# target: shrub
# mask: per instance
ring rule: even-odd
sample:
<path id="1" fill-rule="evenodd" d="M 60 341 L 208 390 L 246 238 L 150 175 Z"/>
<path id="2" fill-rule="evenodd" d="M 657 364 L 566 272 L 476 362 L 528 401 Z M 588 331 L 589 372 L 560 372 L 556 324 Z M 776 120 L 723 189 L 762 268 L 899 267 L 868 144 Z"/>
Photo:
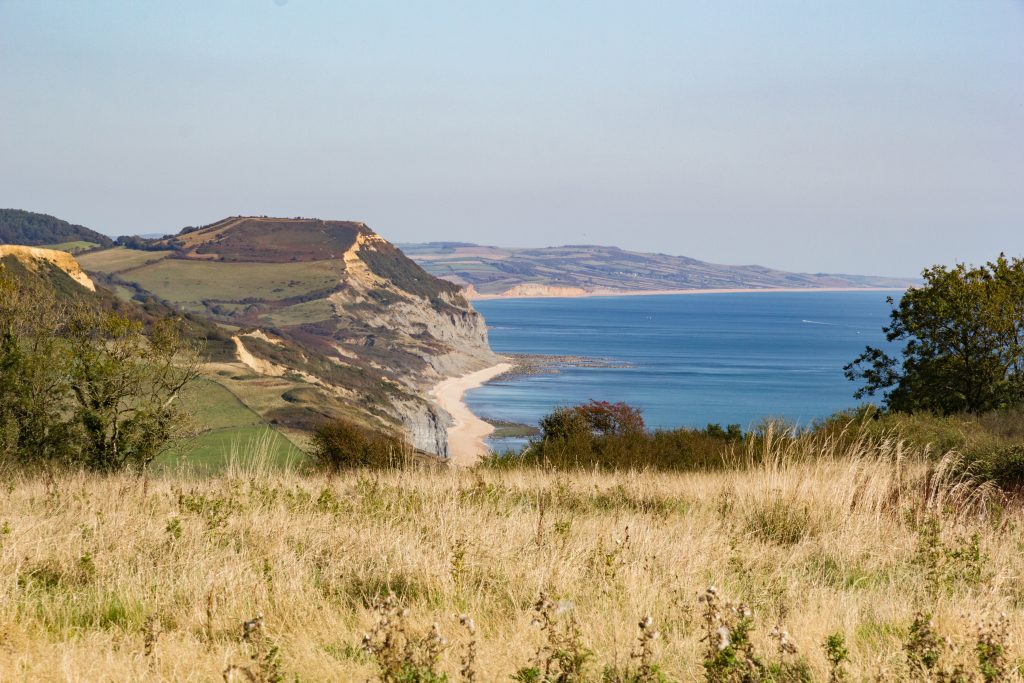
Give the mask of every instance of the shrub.
<path id="1" fill-rule="evenodd" d="M 578 406 L 559 408 L 540 420 L 542 437 L 532 442 L 517 456 L 496 456 L 487 461 L 491 466 L 508 467 L 538 465 L 560 469 L 593 468 L 616 470 L 647 469 L 684 470 L 721 468 L 734 446 L 745 441 L 738 425 L 708 425 L 704 430 L 686 428 L 646 431 L 640 409 L 624 404 L 592 401 Z"/>
<path id="2" fill-rule="evenodd" d="M 313 431 L 312 440 L 313 448 L 311 455 L 314 461 L 320 468 L 330 472 L 336 472 L 346 469 L 363 467 L 370 468 L 388 468 L 401 466 L 407 462 L 411 454 L 409 447 L 404 441 L 393 435 L 369 429 L 340 418 L 319 424 Z"/>
<path id="3" fill-rule="evenodd" d="M 578 414 L 593 433 L 599 436 L 624 436 L 642 434 L 646 428 L 641 415 L 641 411 L 622 402 L 618 402 L 613 404 L 606 401 L 592 401 L 570 409 Z"/>
<path id="4" fill-rule="evenodd" d="M 562 407 L 543 417 L 539 423 L 542 433 L 543 440 L 561 440 L 586 438 L 590 436 L 590 432 L 584 416 L 577 410 L 567 407 Z"/>
<path id="5" fill-rule="evenodd" d="M 842 633 L 834 633 L 827 636 L 823 644 L 826 656 L 829 663 L 829 683 L 840 683 L 848 679 L 845 664 L 849 662 L 849 652 L 846 646 L 845 639 Z"/>
<path id="6" fill-rule="evenodd" d="M 984 480 L 991 481 L 1003 489 L 1016 492 L 1024 489 L 1024 442 L 1014 444 L 981 446 L 969 449 L 966 455 L 964 467 L 971 473 Z"/>

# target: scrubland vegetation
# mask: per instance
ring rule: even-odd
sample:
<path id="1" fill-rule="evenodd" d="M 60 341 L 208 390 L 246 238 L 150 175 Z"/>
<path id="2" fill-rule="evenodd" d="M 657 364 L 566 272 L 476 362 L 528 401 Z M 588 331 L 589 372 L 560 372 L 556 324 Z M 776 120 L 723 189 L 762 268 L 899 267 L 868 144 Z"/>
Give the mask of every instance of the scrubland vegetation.
<path id="1" fill-rule="evenodd" d="M 194 477 L 185 472 L 149 477 L 72 472 L 47 476 L 6 472 L 0 514 L 0 680 L 206 680 L 561 681 L 1018 680 L 1024 626 L 1024 516 L 1015 498 L 957 474 L 956 455 L 934 459 L 893 439 L 816 435 L 787 438 L 769 433 L 736 450 L 736 468 L 687 472 L 555 470 L 533 467 L 509 470 L 346 470 L 332 476 L 291 473 L 237 465 L 215 477 Z"/>

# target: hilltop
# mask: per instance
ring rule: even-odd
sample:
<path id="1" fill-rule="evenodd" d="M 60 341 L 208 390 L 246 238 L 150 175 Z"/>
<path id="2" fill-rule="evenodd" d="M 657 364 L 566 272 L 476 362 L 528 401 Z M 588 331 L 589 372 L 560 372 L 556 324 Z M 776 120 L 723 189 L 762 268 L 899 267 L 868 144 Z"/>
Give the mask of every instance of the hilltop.
<path id="1" fill-rule="evenodd" d="M 451 241 L 400 245 L 402 250 L 429 272 L 466 288 L 468 295 L 532 296 L 565 296 L 676 291 L 683 290 L 852 288 L 903 288 L 913 283 L 912 279 L 840 274 L 813 274 L 788 272 L 755 265 L 734 266 L 708 263 L 688 257 L 627 251 L 616 247 L 589 245 L 574 245 L 529 249 L 504 248 Z"/>
<path id="2" fill-rule="evenodd" d="M 15 209 L 0 209 L 0 244 L 40 246 L 74 253 L 96 248 L 112 246 L 114 242 L 110 237 L 80 225 L 73 224 L 50 215 Z"/>
<path id="3" fill-rule="evenodd" d="M 202 317 L 230 334 L 234 349 L 233 359 L 208 363 L 204 373 L 267 423 L 301 443 L 310 428 L 327 417 L 344 417 L 378 429 L 406 432 L 418 450 L 446 455 L 449 415 L 424 397 L 437 381 L 493 365 L 497 360 L 489 348 L 485 325 L 455 284 L 433 277 L 362 222 L 236 216 L 158 239 L 131 238 L 118 246 L 81 255 L 81 266 L 101 285 L 126 300 L 155 299 L 178 311 Z"/>

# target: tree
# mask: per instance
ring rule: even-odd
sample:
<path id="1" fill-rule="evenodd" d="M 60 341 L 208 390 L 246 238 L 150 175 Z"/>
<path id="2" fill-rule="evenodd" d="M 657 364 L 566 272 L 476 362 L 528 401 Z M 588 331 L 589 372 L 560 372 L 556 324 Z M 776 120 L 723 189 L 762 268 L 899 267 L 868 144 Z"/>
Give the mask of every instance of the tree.
<path id="1" fill-rule="evenodd" d="M 70 327 L 69 336 L 75 347 L 70 374 L 70 390 L 75 403 L 75 413 L 84 430 L 82 461 L 92 469 L 111 471 L 131 466 L 144 467 L 151 463 L 173 437 L 180 421 L 180 413 L 174 403 L 185 385 L 197 376 L 197 352 L 182 336 L 175 320 L 161 320 L 154 324 L 147 335 L 140 322 L 94 309 L 88 309 L 77 314 Z"/>
<path id="2" fill-rule="evenodd" d="M 58 332 L 68 317 L 67 307 L 40 287 L 17 283 L 4 275 L 0 267 L 0 460 L 17 460 L 23 462 L 54 462 L 68 459 L 76 437 L 74 425 L 63 402 L 56 397 L 66 396 L 69 386 L 70 353 L 68 343 Z"/>
<path id="3" fill-rule="evenodd" d="M 928 411 L 944 414 L 985 411 L 1013 406 L 1024 402 L 1024 260 L 1000 256 L 997 260 L 980 267 L 958 264 L 952 268 L 937 266 L 922 271 L 924 285 L 908 290 L 897 305 L 891 297 L 890 324 L 882 329 L 890 343 L 902 343 L 901 358 L 895 358 L 881 348 L 869 347 L 843 370 L 849 380 L 866 382 L 854 395 L 857 399 L 883 392 L 885 405 L 896 412 Z"/>
<path id="4" fill-rule="evenodd" d="M 193 345 L 181 335 L 177 320 L 161 319 L 146 329 L 142 323 L 104 310 L 88 298 L 67 299 L 45 284 L 12 279 L 0 271 L 0 458 L 22 464 L 48 463 L 77 465 L 103 471 L 147 466 L 176 436 L 182 415 L 175 401 L 184 386 L 196 376 L 199 358 Z"/>

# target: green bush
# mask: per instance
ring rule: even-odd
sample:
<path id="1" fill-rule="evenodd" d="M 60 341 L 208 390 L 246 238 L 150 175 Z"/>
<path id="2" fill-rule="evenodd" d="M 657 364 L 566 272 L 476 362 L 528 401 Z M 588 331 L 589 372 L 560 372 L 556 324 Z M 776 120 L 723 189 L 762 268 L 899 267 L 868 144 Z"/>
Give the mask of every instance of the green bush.
<path id="1" fill-rule="evenodd" d="M 497 467 L 538 466 L 560 469 L 595 468 L 614 470 L 647 469 L 674 470 L 718 469 L 735 460 L 732 456 L 735 446 L 744 444 L 745 438 L 737 425 L 709 425 L 704 429 L 645 430 L 640 410 L 624 403 L 591 402 L 577 406 L 559 408 L 540 420 L 542 436 L 532 442 L 517 455 L 495 456 L 487 460 L 487 464 Z"/>
<path id="2" fill-rule="evenodd" d="M 347 469 L 358 468 L 392 468 L 404 465 L 411 458 L 410 448 L 404 441 L 393 435 L 369 429 L 343 419 L 335 419 L 318 425 L 313 431 L 311 456 L 318 467 L 329 472 L 336 472 Z"/>
<path id="3" fill-rule="evenodd" d="M 966 454 L 962 466 L 966 472 L 986 481 L 991 481 L 1004 490 L 1017 493 L 1024 490 L 1024 443 L 1013 443 L 1009 444 L 990 444 L 969 449 Z"/>

